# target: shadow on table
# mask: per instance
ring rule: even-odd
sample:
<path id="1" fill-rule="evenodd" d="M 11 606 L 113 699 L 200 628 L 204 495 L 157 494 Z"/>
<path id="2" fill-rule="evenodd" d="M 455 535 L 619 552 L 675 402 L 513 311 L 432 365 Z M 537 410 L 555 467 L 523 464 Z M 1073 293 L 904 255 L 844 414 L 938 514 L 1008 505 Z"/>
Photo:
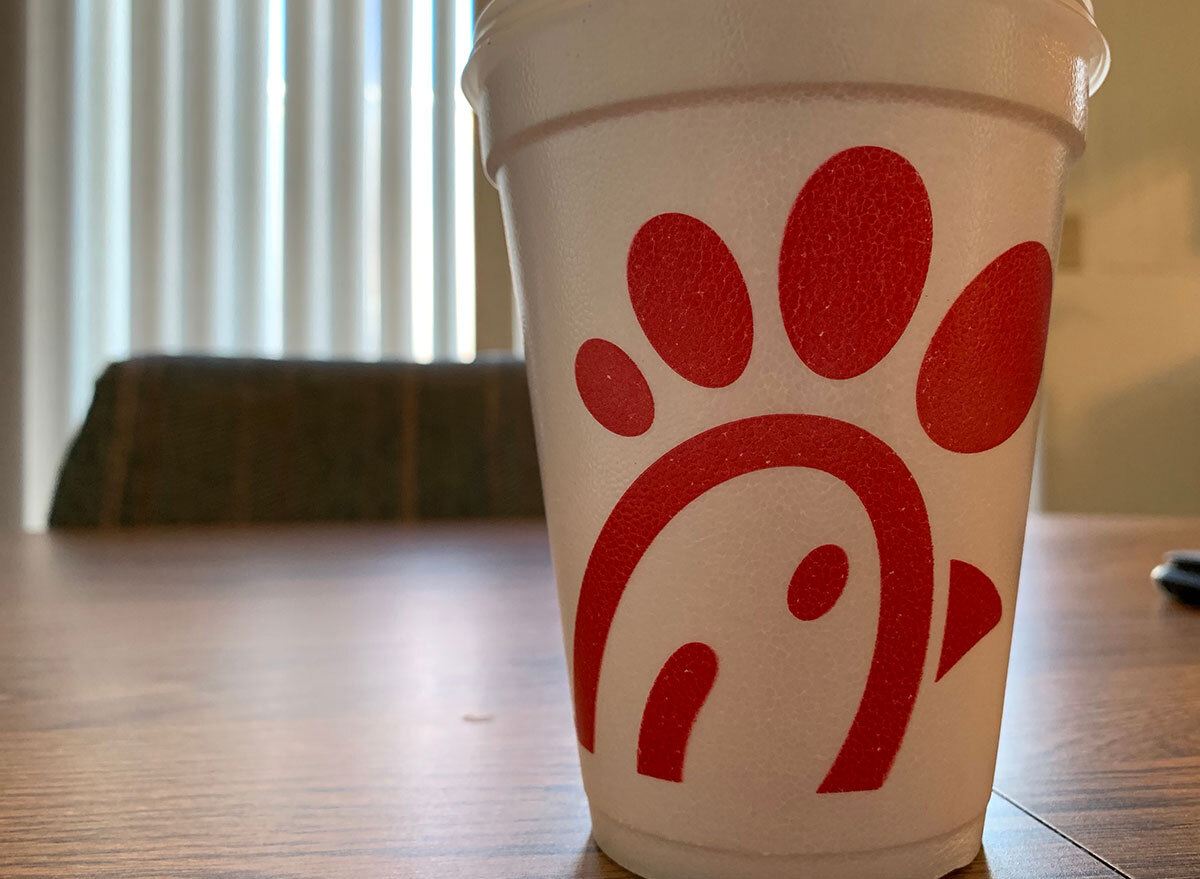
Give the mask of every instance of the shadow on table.
<path id="1" fill-rule="evenodd" d="M 589 837 L 586 844 L 579 854 L 574 870 L 570 875 L 570 879 L 634 879 L 634 875 L 612 861 L 598 848 L 593 838 Z"/>
<path id="2" fill-rule="evenodd" d="M 575 864 L 574 870 L 570 875 L 570 879 L 636 879 L 635 874 L 630 873 L 607 857 L 597 846 L 594 840 L 590 836 Z M 989 866 L 986 852 L 981 850 L 975 860 L 969 865 L 949 875 L 945 879 L 990 879 L 993 875 Z"/>
<path id="3" fill-rule="evenodd" d="M 967 866 L 950 874 L 945 879 L 989 879 L 994 876 L 988 862 L 986 851 L 981 849 L 974 861 Z"/>

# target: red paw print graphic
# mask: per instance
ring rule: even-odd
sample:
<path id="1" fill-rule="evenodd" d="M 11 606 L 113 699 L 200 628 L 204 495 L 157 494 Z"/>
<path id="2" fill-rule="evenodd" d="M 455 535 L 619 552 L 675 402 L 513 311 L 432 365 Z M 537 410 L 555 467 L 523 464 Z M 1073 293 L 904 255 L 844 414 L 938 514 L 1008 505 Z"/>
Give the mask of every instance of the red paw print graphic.
<path id="1" fill-rule="evenodd" d="M 860 426 L 830 417 L 801 413 L 774 413 L 722 423 L 667 450 L 634 480 L 609 514 L 587 560 L 575 618 L 573 656 L 575 714 L 580 744 L 594 752 L 598 687 L 611 626 L 633 571 L 664 528 L 691 503 L 723 483 L 760 470 L 804 467 L 834 476 L 854 493 L 867 513 L 878 549 L 881 598 L 874 650 L 862 698 L 841 748 L 818 789 L 822 793 L 874 790 L 884 785 L 901 745 L 918 695 L 930 639 L 934 600 L 934 549 L 925 499 L 907 464 L 886 442 Z M 903 157 L 881 147 L 860 147 L 837 154 L 818 169 L 800 191 L 783 232 L 778 274 L 779 317 L 803 368 L 829 380 L 848 383 L 877 366 L 904 335 L 921 297 L 930 263 L 934 225 L 929 197 L 918 170 Z M 1006 442 L 1027 418 L 1040 382 L 1050 307 L 1052 264 L 1045 246 L 1025 241 L 983 267 L 946 313 L 926 348 L 912 400 L 927 438 L 949 454 L 983 453 Z M 626 265 L 631 306 L 652 348 L 679 377 L 704 388 L 723 388 L 740 380 L 750 361 L 755 332 L 750 296 L 737 261 L 716 231 L 695 217 L 670 212 L 649 219 L 633 236 Z M 696 641 L 679 647 L 660 670 L 644 705 L 636 765 L 642 774 L 680 783 L 691 730 L 711 693 L 719 691 L 720 658 L 710 646 Z M 574 364 L 577 389 L 586 408 L 601 426 L 623 437 L 637 437 L 649 431 L 655 420 L 654 393 L 637 364 L 613 341 L 592 338 L 579 348 Z M 1002 618 L 1001 598 L 989 577 L 965 561 L 951 560 L 947 617 L 936 678 L 944 677 Z M 802 622 L 819 619 L 834 607 L 847 583 L 849 564 L 845 550 L 832 543 L 813 550 L 799 564 L 778 605 Z"/>

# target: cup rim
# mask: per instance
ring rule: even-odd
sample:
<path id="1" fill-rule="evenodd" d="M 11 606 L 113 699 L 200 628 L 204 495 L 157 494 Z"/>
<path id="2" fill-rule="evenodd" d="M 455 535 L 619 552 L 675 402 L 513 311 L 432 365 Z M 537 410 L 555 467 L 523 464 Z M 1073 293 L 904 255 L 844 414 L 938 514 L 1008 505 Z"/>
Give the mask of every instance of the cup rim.
<path id="1" fill-rule="evenodd" d="M 472 52 L 462 78 L 462 87 L 473 104 L 481 90 L 479 81 L 482 73 L 480 55 L 500 34 L 537 25 L 538 20 L 559 14 L 573 7 L 592 3 L 596 0 L 489 0 L 479 14 L 474 27 Z M 969 2 L 1010 5 L 1016 2 L 1051 4 L 1080 17 L 1094 30 L 1099 42 L 1099 48 L 1089 65 L 1089 95 L 1094 95 L 1106 79 L 1111 66 L 1111 48 L 1096 22 L 1093 0 L 963 0 Z"/>
<path id="2" fill-rule="evenodd" d="M 523 4 L 526 8 L 517 18 L 523 18 L 539 12 L 548 11 L 553 7 L 566 7 L 584 3 L 588 0 L 531 0 L 487 0 L 477 18 L 474 31 L 475 44 L 508 12 Z M 1095 26 L 1095 10 L 1093 0 L 1047 0 L 1050 2 L 1065 6 L 1084 16 Z"/>

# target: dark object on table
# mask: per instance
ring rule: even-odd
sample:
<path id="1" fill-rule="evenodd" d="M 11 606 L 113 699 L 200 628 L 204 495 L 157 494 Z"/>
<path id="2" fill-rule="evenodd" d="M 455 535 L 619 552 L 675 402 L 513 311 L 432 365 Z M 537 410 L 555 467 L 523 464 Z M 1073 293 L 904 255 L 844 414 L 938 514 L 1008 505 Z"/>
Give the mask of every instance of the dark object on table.
<path id="1" fill-rule="evenodd" d="M 1200 551 L 1175 551 L 1165 554 L 1164 562 L 1152 570 L 1152 578 L 1167 592 L 1179 601 L 1194 606 L 1200 607 Z"/>
<path id="2" fill-rule="evenodd" d="M 464 364 L 361 363 L 184 357 L 148 357 L 111 365 L 99 379 L 89 412 L 64 461 L 50 516 L 51 527 L 118 527 L 171 524 L 541 516 L 542 503 L 524 363 L 513 360 Z"/>

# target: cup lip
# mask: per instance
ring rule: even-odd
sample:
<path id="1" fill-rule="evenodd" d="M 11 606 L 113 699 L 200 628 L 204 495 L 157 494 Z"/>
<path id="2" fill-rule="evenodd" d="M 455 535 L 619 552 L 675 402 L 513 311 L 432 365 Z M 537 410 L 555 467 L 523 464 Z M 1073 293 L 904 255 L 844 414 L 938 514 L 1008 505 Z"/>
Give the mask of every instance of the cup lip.
<path id="1" fill-rule="evenodd" d="M 470 102 L 477 107 L 483 90 L 481 81 L 485 72 L 483 54 L 496 55 L 494 44 L 500 37 L 522 30 L 535 27 L 545 19 L 577 7 L 589 5 L 596 0 L 488 0 L 475 23 L 473 50 L 462 77 L 462 87 Z M 963 2 L 989 3 L 1003 5 L 1039 3 L 1056 6 L 1081 18 L 1095 33 L 1098 43 L 1096 54 L 1089 61 L 1089 95 L 1094 95 L 1106 79 L 1111 66 L 1111 49 L 1095 20 L 1093 0 L 959 0 Z M 498 63 L 494 57 L 486 66 Z"/>
<path id="2" fill-rule="evenodd" d="M 1093 0 L 1053 0 L 1053 2 L 1066 7 L 1071 11 L 1080 16 L 1090 25 L 1099 41 L 1099 54 L 1093 58 L 1089 75 L 1089 97 L 1095 95 L 1106 79 L 1111 67 L 1111 47 L 1096 21 Z M 489 6 L 498 0 L 490 0 Z"/>
<path id="3" fill-rule="evenodd" d="M 564 8 L 589 2 L 589 0 L 487 0 L 477 19 L 474 32 L 476 47 L 487 32 L 500 24 L 508 24 L 503 20 L 507 12 L 514 21 L 522 20 L 540 12 L 547 12 L 554 8 Z M 1096 25 L 1093 0 L 1042 0 L 1064 6 L 1083 16 L 1094 26 Z"/>

